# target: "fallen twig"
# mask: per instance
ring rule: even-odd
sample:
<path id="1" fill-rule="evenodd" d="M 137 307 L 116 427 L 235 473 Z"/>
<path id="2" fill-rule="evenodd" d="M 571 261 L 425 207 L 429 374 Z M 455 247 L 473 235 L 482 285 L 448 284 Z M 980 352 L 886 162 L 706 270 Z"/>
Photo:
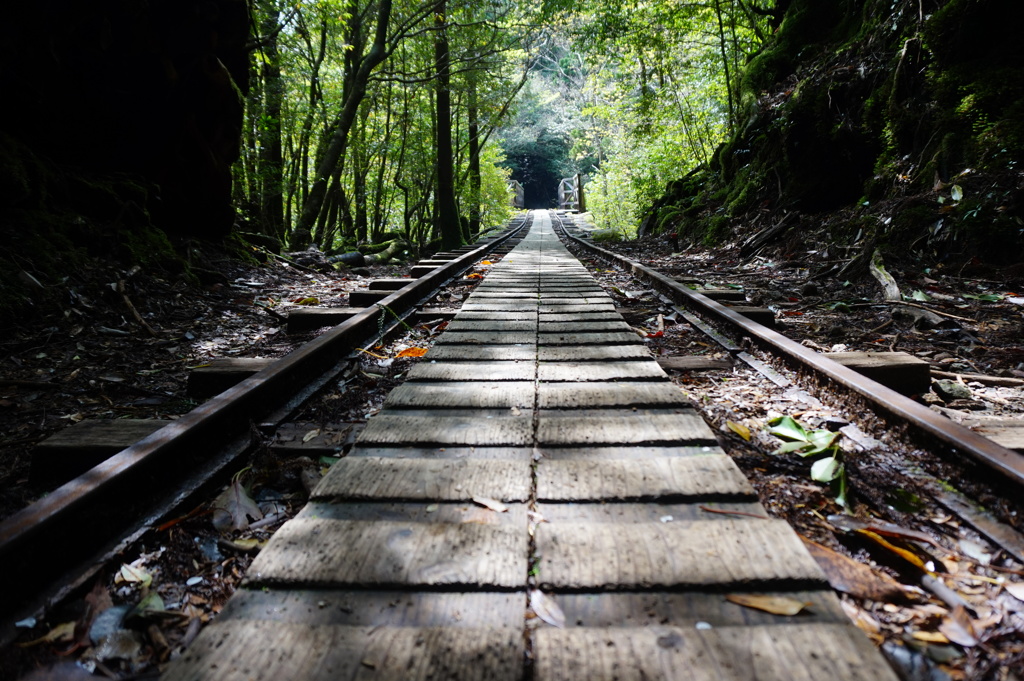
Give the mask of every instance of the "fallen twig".
<path id="1" fill-rule="evenodd" d="M 933 368 L 930 373 L 934 377 L 968 381 L 975 381 L 985 385 L 1001 387 L 1015 387 L 1024 386 L 1024 379 L 1005 377 L 992 376 L 981 374 L 966 374 L 942 371 Z"/>
<path id="2" fill-rule="evenodd" d="M 698 508 L 703 511 L 711 513 L 730 515 L 734 515 L 750 517 L 759 519 L 770 520 L 770 517 L 748 512 L 716 509 L 699 504 Z"/>
<path id="3" fill-rule="evenodd" d="M 116 286 L 117 292 L 121 294 L 123 301 L 130 312 L 133 318 L 139 325 L 143 327 L 150 336 L 154 337 L 158 336 L 157 332 L 146 322 L 137 310 L 128 296 L 126 292 L 125 280 L 119 280 Z"/>

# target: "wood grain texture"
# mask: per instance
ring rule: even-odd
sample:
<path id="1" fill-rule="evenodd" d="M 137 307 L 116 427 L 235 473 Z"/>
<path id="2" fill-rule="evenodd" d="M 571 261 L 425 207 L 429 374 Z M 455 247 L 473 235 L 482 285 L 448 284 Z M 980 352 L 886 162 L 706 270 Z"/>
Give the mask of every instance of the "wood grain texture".
<path id="1" fill-rule="evenodd" d="M 408 627 L 441 626 L 462 628 L 473 627 L 501 627 L 521 630 L 523 625 L 525 594 L 514 592 L 415 592 L 389 590 L 334 590 L 324 589 L 264 590 L 238 589 L 218 616 L 218 621 L 229 619 L 254 619 L 307 624 L 311 626 L 337 625 L 356 626 L 399 626 Z"/>
<path id="2" fill-rule="evenodd" d="M 474 380 L 495 381 L 513 381 L 534 380 L 537 370 L 535 363 L 529 360 L 517 361 L 466 361 L 442 360 L 433 361 L 429 360 L 417 363 L 409 372 L 409 380 L 446 381 L 470 381 Z M 432 353 L 442 348 L 435 346 Z"/>
<path id="3" fill-rule="evenodd" d="M 614 361 L 650 360 L 651 355 L 648 349 L 637 338 L 637 342 L 621 345 L 595 346 L 588 345 L 566 346 L 541 346 L 536 349 L 538 361 L 546 362 L 599 361 L 605 360 Z"/>
<path id="4" fill-rule="evenodd" d="M 480 345 L 501 344 L 534 344 L 537 340 L 537 333 L 533 331 L 484 331 L 480 330 L 474 331 L 445 331 L 434 343 L 438 345 L 453 344 L 476 344 Z"/>
<path id="5" fill-rule="evenodd" d="M 723 455 L 710 456 L 640 460 L 600 461 L 584 460 L 540 460 L 537 471 L 537 498 L 542 501 L 591 501 L 625 499 L 652 499 L 676 497 L 694 500 L 722 498 L 753 497 L 756 493 L 730 457 Z"/>
<path id="6" fill-rule="evenodd" d="M 749 588 L 752 584 L 768 586 L 782 582 L 823 582 L 824 578 L 819 568 L 788 524 L 781 520 L 721 519 L 687 523 L 586 523 L 566 521 L 539 524 L 535 533 L 537 549 L 540 555 L 539 578 L 542 584 L 554 589 L 595 589 L 608 590 L 659 587 L 708 587 Z"/>
<path id="7" fill-rule="evenodd" d="M 543 383 L 538 386 L 538 407 L 542 409 L 555 409 L 605 407 L 646 407 L 689 406 L 679 388 L 666 381 L 648 382 L 630 382 L 616 383 L 596 381 L 584 383 Z"/>
<path id="8" fill-rule="evenodd" d="M 246 578 L 248 585 L 340 587 L 351 586 L 453 586 L 503 588 L 524 587 L 527 568 L 527 533 L 525 524 L 521 527 L 498 524 L 426 522 L 377 520 L 372 522 L 305 517 L 298 517 L 285 524 L 252 563 Z"/>
<path id="9" fill-rule="evenodd" d="M 457 315 L 455 319 L 466 321 L 489 321 L 493 320 L 508 321 L 525 321 L 536 320 L 538 316 L 537 312 L 528 310 L 510 311 L 502 312 L 474 311 L 462 309 Z"/>
<path id="10" fill-rule="evenodd" d="M 515 332 L 536 332 L 537 326 L 536 320 L 502 320 L 498 319 L 484 320 L 466 320 L 456 317 L 446 328 L 446 332 L 467 331 L 492 331 Z"/>
<path id="11" fill-rule="evenodd" d="M 643 380 L 659 379 L 668 382 L 668 377 L 656 362 L 647 357 L 647 361 L 609 362 L 541 362 L 537 367 L 537 378 L 541 381 L 577 382 L 588 381 Z"/>
<path id="12" fill-rule="evenodd" d="M 566 617 L 566 621 L 582 627 L 644 627 L 663 625 L 692 628 L 699 622 L 705 622 L 715 627 L 729 626 L 802 624 L 829 622 L 847 624 L 849 620 L 834 592 L 828 588 L 815 590 L 756 592 L 761 595 L 793 599 L 802 603 L 811 603 L 796 616 L 781 616 L 727 601 L 724 593 L 678 592 L 639 592 L 560 594 L 553 596 Z M 733 592 L 748 595 L 752 592 Z"/>
<path id="13" fill-rule="evenodd" d="M 534 431 L 531 411 L 523 410 L 517 415 L 502 411 L 496 414 L 485 415 L 481 412 L 468 412 L 464 414 L 439 413 L 430 415 L 413 415 L 398 411 L 390 410 L 381 412 L 370 418 L 358 441 L 362 444 L 413 445 L 527 445 L 533 442 Z"/>
<path id="14" fill-rule="evenodd" d="M 553 314 L 560 314 L 580 312 L 598 312 L 603 311 L 610 312 L 615 310 L 615 306 L 612 302 L 583 304 L 579 303 L 569 304 L 553 304 L 541 301 L 537 308 L 538 312 L 542 314 L 548 313 Z"/>
<path id="15" fill-rule="evenodd" d="M 569 331 L 554 333 L 545 333 L 537 335 L 537 343 L 542 346 L 557 345 L 623 345 L 635 342 L 643 342 L 634 331 L 581 332 Z"/>
<path id="16" fill-rule="evenodd" d="M 540 412 L 537 430 L 537 443 L 542 446 L 605 445 L 635 445 L 639 444 L 676 445 L 713 445 L 717 442 L 714 434 L 695 411 L 687 409 L 684 413 L 672 414 L 638 414 L 590 416 L 573 416 L 569 410 L 564 416 L 556 416 L 547 411 Z"/>
<path id="17" fill-rule="evenodd" d="M 524 644 L 521 630 L 498 628 L 378 627 L 320 626 L 251 620 L 230 620 L 213 624 L 162 677 L 167 681 L 336 681 L 340 679 L 396 681 L 438 679 L 469 681 L 515 681 L 523 677 Z"/>
<path id="18" fill-rule="evenodd" d="M 509 409 L 513 407 L 532 408 L 534 402 L 535 384 L 531 381 L 458 381 L 442 382 L 406 382 L 391 392 L 385 401 L 384 408 L 388 409 L 433 407 L 438 408 L 504 408 Z"/>
<path id="19" fill-rule="evenodd" d="M 726 627 L 704 630 L 657 626 L 639 629 L 614 628 L 600 629 L 539 629 L 534 636 L 536 681 L 563 681 L 567 679 L 615 679 L 619 681 L 713 679 L 717 681 L 896 681 L 897 677 L 867 638 L 851 624 L 809 624 L 780 626 Z"/>
<path id="20" fill-rule="evenodd" d="M 538 315 L 539 319 L 544 322 L 559 323 L 581 321 L 622 321 L 622 316 L 614 311 L 604 311 L 602 312 L 581 312 L 561 314 L 550 314 Z"/>
<path id="21" fill-rule="evenodd" d="M 474 497 L 484 497 L 507 501 L 525 501 L 530 497 L 531 479 L 530 463 L 526 461 L 471 459 L 430 459 L 347 457 L 336 462 L 314 490 L 312 498 L 354 500 L 368 499 L 397 500 L 469 501 Z"/>
<path id="22" fill-rule="evenodd" d="M 492 345 L 488 346 L 462 345 L 452 345 L 434 346 L 427 353 L 425 360 L 415 365 L 411 371 L 415 371 L 421 366 L 432 362 L 451 361 L 501 362 L 528 361 L 532 363 L 538 356 L 538 350 L 534 344 L 527 345 Z"/>

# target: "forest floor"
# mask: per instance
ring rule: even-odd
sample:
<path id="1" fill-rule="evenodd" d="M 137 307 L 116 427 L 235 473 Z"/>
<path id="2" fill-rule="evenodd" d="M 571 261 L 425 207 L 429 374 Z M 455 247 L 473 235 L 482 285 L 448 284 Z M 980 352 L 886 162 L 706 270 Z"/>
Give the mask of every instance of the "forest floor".
<path id="1" fill-rule="evenodd" d="M 717 432 L 721 444 L 751 480 L 770 515 L 788 520 L 805 540 L 838 592 L 849 617 L 882 647 L 907 679 L 1019 679 L 1024 662 L 1024 564 L 976 533 L 969 524 L 940 502 L 944 493 L 957 489 L 1019 532 L 1024 532 L 1024 505 L 1017 489 L 1008 489 L 984 469 L 940 458 L 899 442 L 882 424 L 867 422 L 842 403 L 795 388 L 782 391 L 748 366 L 702 372 L 668 372 Z M 967 264 L 984 276 L 894 261 L 888 268 L 912 307 L 885 302 L 880 284 L 866 272 L 850 280 L 825 273 L 849 261 L 830 253 L 824 229 L 818 245 L 742 258 L 739 245 L 711 251 L 697 248 L 676 252 L 665 237 L 601 245 L 665 273 L 695 278 L 711 289 L 741 286 L 752 303 L 775 310 L 779 332 L 818 351 L 904 351 L 959 379 L 914 398 L 969 427 L 987 418 L 1024 418 L 1024 285 L 1017 268 L 999 270 Z M 594 261 L 589 264 L 635 328 L 649 334 L 647 341 L 655 356 L 685 354 L 729 360 L 728 353 L 683 322 L 651 291 L 626 274 Z M 810 479 L 811 461 L 777 452 L 783 441 L 769 433 L 769 421 L 791 415 L 808 429 L 839 430 L 848 481 L 848 508 L 839 505 L 830 487 Z M 924 585 L 933 573 L 953 589 L 938 596 Z M 887 547 L 866 539 L 865 530 L 890 537 Z M 897 556 L 901 548 L 911 548 L 916 559 Z"/>
<path id="2" fill-rule="evenodd" d="M 894 655 L 923 671 L 922 679 L 1012 679 L 1009 670 L 1024 667 L 1024 568 L 930 498 L 925 485 L 906 473 L 908 460 L 969 493 L 1018 530 L 1024 530 L 1024 509 L 1018 501 L 988 487 L 984 479 L 967 480 L 948 461 L 921 462 L 920 453 L 887 448 L 883 457 L 853 442 L 848 464 L 853 511 L 865 523 L 873 518 L 928 536 L 929 559 L 964 602 L 960 606 L 932 598 L 920 585 L 920 571 L 880 556 L 878 550 L 845 536 L 841 509 L 827 487 L 809 479 L 807 460 L 771 455 L 777 445 L 763 428 L 769 417 L 789 413 L 809 426 L 856 421 L 855 417 L 805 394 L 777 394 L 755 372 L 733 369 L 672 376 L 714 426 L 724 447 L 752 479 L 769 514 L 788 519 L 828 563 L 852 558 L 867 566 L 842 597 L 851 619 Z M 196 404 L 183 396 L 189 369 L 216 357 L 280 357 L 310 338 L 286 336 L 281 320 L 288 307 L 304 304 L 345 305 L 346 294 L 372 278 L 402 276 L 406 267 L 377 267 L 367 277 L 306 271 L 275 261 L 259 266 L 210 252 L 203 267 L 221 272 L 221 280 L 207 286 L 103 264 L 69 279 L 62 308 L 26 321 L 0 339 L 0 513 L 3 518 L 47 491 L 31 482 L 31 446 L 60 429 L 86 418 L 176 418 Z M 1013 380 L 1024 378 L 1024 285 L 1021 281 L 891 263 L 890 268 L 903 292 L 934 315 L 899 317 L 881 298 L 879 284 L 867 274 L 855 281 L 811 274 L 836 258 L 824 243 L 805 252 L 740 258 L 738 249 L 673 251 L 666 240 L 652 238 L 610 246 L 667 273 L 695 276 L 713 284 L 742 285 L 755 303 L 774 308 L 784 334 L 819 350 L 904 350 L 944 370 Z M 0 653 L 0 678 L 13 678 L 33 667 L 59 664 L 66 680 L 85 670 L 53 654 L 69 651 L 90 669 L 117 674 L 147 674 L 194 636 L 203 623 L 214 617 L 269 534 L 301 505 L 313 461 L 284 466 L 260 482 L 266 493 L 255 499 L 270 522 L 238 530 L 217 530 L 208 514 L 185 518 L 149 542 L 88 596 L 25 631 L 21 647 Z M 364 422 L 416 359 L 397 357 L 410 346 L 426 346 L 437 328 L 424 328 L 373 350 L 346 389 L 327 396 L 307 409 L 308 436 L 327 422 Z M 654 355 L 678 352 L 716 356 L 719 350 L 675 320 L 664 304 L 622 273 L 590 263 L 635 328 L 664 332 L 647 339 Z M 108 656 L 72 630 L 85 611 L 116 607 L 128 610 L 156 592 L 167 615 L 125 642 L 131 653 Z M 929 393 L 920 399 L 954 416 L 966 413 L 1024 417 L 1024 388 L 966 379 L 958 396 Z M 877 433 L 863 432 L 868 445 Z"/>

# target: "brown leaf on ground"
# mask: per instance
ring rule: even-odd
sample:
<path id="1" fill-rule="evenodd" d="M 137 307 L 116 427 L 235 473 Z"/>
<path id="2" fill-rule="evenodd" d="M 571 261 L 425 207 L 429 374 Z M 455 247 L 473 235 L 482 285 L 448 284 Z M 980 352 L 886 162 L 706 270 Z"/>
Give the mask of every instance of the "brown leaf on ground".
<path id="1" fill-rule="evenodd" d="M 787 597 L 756 594 L 727 594 L 724 599 L 739 605 L 764 611 L 776 615 L 793 616 L 798 614 L 813 603 Z"/>
<path id="2" fill-rule="evenodd" d="M 805 545 L 825 573 L 830 584 L 835 590 L 859 597 L 881 602 L 903 602 L 907 600 L 907 595 L 900 584 L 890 577 L 874 571 L 869 567 L 813 541 L 803 539 Z"/>
<path id="3" fill-rule="evenodd" d="M 964 606 L 958 606 L 953 609 L 948 617 L 944 618 L 938 629 L 949 640 L 964 647 L 972 647 L 978 644 L 979 639 L 970 616 Z"/>

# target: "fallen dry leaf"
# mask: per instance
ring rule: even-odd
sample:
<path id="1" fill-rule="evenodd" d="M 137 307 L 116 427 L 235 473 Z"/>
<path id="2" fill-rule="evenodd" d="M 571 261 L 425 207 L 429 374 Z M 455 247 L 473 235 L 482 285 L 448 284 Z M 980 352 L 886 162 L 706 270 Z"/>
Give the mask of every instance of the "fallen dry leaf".
<path id="1" fill-rule="evenodd" d="M 725 599 L 742 606 L 760 610 L 778 615 L 794 616 L 813 603 L 787 597 L 753 594 L 726 594 Z"/>
<path id="2" fill-rule="evenodd" d="M 530 606 L 541 620 L 549 624 L 558 628 L 564 628 L 565 624 L 565 615 L 553 598 L 546 595 L 541 590 L 533 589 L 529 593 Z"/>
<path id="3" fill-rule="evenodd" d="M 871 568 L 815 542 L 803 538 L 805 545 L 823 570 L 831 586 L 836 590 L 859 597 L 881 602 L 901 602 L 906 600 L 906 595 L 900 584 L 886 575 L 874 572 Z"/>
<path id="4" fill-rule="evenodd" d="M 726 424 L 729 429 L 738 435 L 744 440 L 749 442 L 751 439 L 751 432 L 745 425 L 730 421 L 726 421 Z"/>
<path id="5" fill-rule="evenodd" d="M 484 497 L 473 497 L 472 501 L 484 507 L 499 513 L 507 512 L 508 507 L 500 501 Z"/>
<path id="6" fill-rule="evenodd" d="M 399 352 L 396 356 L 397 358 L 410 357 L 423 357 L 427 352 L 427 348 L 415 347 L 411 347 Z"/>
<path id="7" fill-rule="evenodd" d="M 70 621 L 59 624 L 42 637 L 23 643 L 18 643 L 16 647 L 25 648 L 32 647 L 46 643 L 67 642 L 74 639 L 75 629 L 75 621 Z"/>
<path id="8" fill-rule="evenodd" d="M 940 632 L 946 636 L 950 641 L 964 647 L 972 647 L 978 644 L 979 638 L 969 614 L 964 606 L 956 606 L 938 627 Z"/>
<path id="9" fill-rule="evenodd" d="M 320 430 L 319 428 L 313 429 L 307 432 L 302 439 L 302 443 L 306 443 L 320 435 Z"/>
<path id="10" fill-rule="evenodd" d="M 1004 585 L 1005 590 L 1012 596 L 1020 601 L 1024 602 L 1024 582 L 1013 583 Z"/>
<path id="11" fill-rule="evenodd" d="M 131 565 L 123 564 L 115 577 L 115 584 L 130 583 L 136 583 L 146 587 L 150 586 L 152 582 L 152 575 L 143 568 Z"/>
<path id="12" fill-rule="evenodd" d="M 949 643 L 949 639 L 944 634 L 939 631 L 927 631 L 919 630 L 913 632 L 912 635 L 913 639 L 928 643 L 941 644 L 945 644 Z"/>

